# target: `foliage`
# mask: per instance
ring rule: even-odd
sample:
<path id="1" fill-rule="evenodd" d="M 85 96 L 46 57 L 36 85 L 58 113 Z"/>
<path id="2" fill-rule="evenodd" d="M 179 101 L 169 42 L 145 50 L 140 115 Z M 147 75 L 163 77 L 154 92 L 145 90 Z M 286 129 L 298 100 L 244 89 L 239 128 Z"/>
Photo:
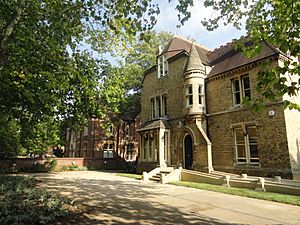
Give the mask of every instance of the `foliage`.
<path id="1" fill-rule="evenodd" d="M 181 181 L 177 182 L 171 182 L 171 184 L 188 187 L 206 190 L 228 194 L 259 199 L 277 202 L 300 206 L 300 196 L 295 196 L 291 195 L 274 193 L 270 192 L 260 192 L 252 190 L 239 188 L 232 188 L 225 187 L 209 184 L 192 182 L 184 181 Z"/>
<path id="2" fill-rule="evenodd" d="M 59 169 L 57 170 L 62 171 L 87 171 L 88 169 L 87 167 L 83 166 L 74 165 L 71 165 L 67 166 L 63 166 Z"/>
<path id="3" fill-rule="evenodd" d="M 12 171 L 14 172 L 22 172 L 35 173 L 48 172 L 52 171 L 56 168 L 57 164 L 57 160 L 53 159 L 47 159 L 46 161 L 42 163 L 36 162 L 32 165 L 33 166 L 21 168 L 17 170 Z"/>
<path id="4" fill-rule="evenodd" d="M 92 48 L 100 53 L 104 53 L 112 49 L 118 43 L 125 47 L 138 32 L 145 32 L 155 24 L 155 15 L 159 12 L 157 6 L 149 1 L 140 0 L 130 1 L 115 0 L 111 1 L 97 1 L 93 0 L 81 1 L 73 1 L 45 0 L 41 1 L 27 0 L 8 0 L 0 2 L 0 114 L 10 121 L 8 132 L 15 129 L 13 122 L 18 128 L 17 137 L 12 136 L 13 141 L 4 139 L 9 133 L 1 129 L 0 136 L 4 138 L 1 144 L 1 156 L 9 156 L 5 152 L 18 152 L 22 147 L 29 152 L 42 153 L 49 144 L 59 144 L 59 127 L 79 127 L 92 116 L 100 117 L 107 113 L 107 103 L 110 108 L 114 108 L 114 102 L 103 101 L 103 90 L 108 96 L 113 95 L 115 90 L 108 88 L 104 90 L 99 87 L 99 83 L 105 75 L 103 71 L 107 64 L 99 54 L 97 61 L 93 56 L 93 52 L 82 51 L 86 43 L 90 43 Z M 14 142 L 18 147 L 13 146 Z"/>
<path id="5" fill-rule="evenodd" d="M 0 119 L 0 158 L 14 157 L 18 154 L 20 150 L 20 146 L 18 144 L 20 139 L 19 130 L 19 126 L 18 122 L 14 119 L 9 119 L 9 117 L 3 116 L 1 116 Z"/>
<path id="6" fill-rule="evenodd" d="M 249 58 L 260 53 L 262 49 L 262 43 L 265 42 L 278 48 L 288 57 L 283 65 L 272 66 L 268 64 L 261 67 L 257 77 L 258 81 L 257 89 L 260 95 L 254 102 L 254 107 L 261 109 L 261 105 L 267 100 L 272 100 L 287 95 L 290 97 L 284 101 L 284 106 L 300 110 L 300 106 L 292 98 L 299 95 L 300 81 L 300 64 L 295 61 L 299 60 L 300 54 L 299 35 L 300 37 L 300 2 L 293 0 L 252 0 L 230 1 L 222 0 L 218 1 L 214 0 L 205 0 L 203 4 L 207 7 L 211 7 L 217 12 L 214 17 L 202 21 L 202 24 L 209 30 L 217 29 L 221 21 L 225 25 L 231 24 L 240 30 L 243 21 L 246 21 L 246 27 L 247 35 L 237 42 L 237 47 L 241 47 Z M 191 4 L 194 0 L 185 0 Z M 250 45 L 245 45 L 245 43 L 253 43 Z"/>
<path id="7" fill-rule="evenodd" d="M 145 70 L 156 64 L 156 58 L 158 54 L 159 46 L 164 47 L 173 36 L 171 33 L 166 32 L 162 32 L 156 33 L 155 31 L 151 31 L 144 34 L 144 39 L 135 39 L 130 46 L 127 47 L 126 54 L 123 61 L 119 61 L 119 65 L 115 68 L 114 74 L 118 74 L 116 76 L 122 79 L 123 100 L 120 105 L 119 110 L 123 115 L 130 115 L 134 117 L 137 116 L 140 111 L 140 94 L 142 82 Z M 121 52 L 120 54 L 125 54 Z"/>
<path id="8" fill-rule="evenodd" d="M 56 218 L 66 215 L 67 213 L 64 206 L 64 200 L 56 196 L 45 191 L 36 189 L 34 186 L 34 181 L 32 178 L 21 176 L 0 176 L 0 224 L 53 224 Z"/>

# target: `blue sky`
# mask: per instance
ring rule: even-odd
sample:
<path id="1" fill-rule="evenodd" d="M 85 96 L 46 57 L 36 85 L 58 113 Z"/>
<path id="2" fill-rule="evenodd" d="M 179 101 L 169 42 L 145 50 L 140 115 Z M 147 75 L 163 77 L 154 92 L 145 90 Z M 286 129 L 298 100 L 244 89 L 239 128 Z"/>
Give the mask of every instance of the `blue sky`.
<path id="1" fill-rule="evenodd" d="M 209 8 L 205 8 L 203 5 L 203 0 L 194 0 L 194 7 L 191 8 L 192 17 L 186 22 L 184 26 L 179 29 L 175 26 L 179 24 L 177 16 L 178 13 L 175 9 L 178 0 L 172 0 L 169 4 L 169 0 L 155 0 L 155 2 L 159 4 L 160 10 L 161 11 L 158 17 L 158 21 L 154 29 L 157 31 L 166 31 L 185 37 L 195 39 L 199 44 L 203 45 L 208 48 L 213 49 L 220 46 L 225 44 L 235 38 L 239 38 L 240 36 L 245 34 L 244 29 L 238 30 L 231 26 L 221 26 L 214 31 L 208 31 L 202 26 L 201 22 L 204 18 L 208 18 L 214 14 L 213 10 Z"/>

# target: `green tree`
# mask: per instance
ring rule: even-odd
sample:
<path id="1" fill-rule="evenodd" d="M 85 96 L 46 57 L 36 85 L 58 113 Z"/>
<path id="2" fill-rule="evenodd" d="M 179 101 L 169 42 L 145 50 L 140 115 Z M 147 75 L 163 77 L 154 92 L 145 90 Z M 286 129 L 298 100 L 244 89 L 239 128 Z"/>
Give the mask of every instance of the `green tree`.
<path id="1" fill-rule="evenodd" d="M 166 32 L 162 32 L 156 33 L 155 31 L 151 31 L 144 34 L 144 39 L 136 38 L 129 47 L 128 45 L 126 55 L 123 61 L 119 61 L 119 63 L 116 68 L 118 77 L 122 77 L 122 81 L 123 99 L 120 103 L 119 112 L 123 115 L 130 115 L 135 117 L 139 114 L 140 110 L 140 94 L 142 82 L 145 70 L 150 68 L 151 66 L 155 66 L 157 58 L 159 46 L 164 47 L 173 36 L 171 33 Z"/>
<path id="2" fill-rule="evenodd" d="M 19 152 L 20 148 L 19 143 L 20 139 L 19 130 L 19 125 L 17 121 L 9 118 L 6 116 L 1 116 L 0 119 L 0 158 L 11 157 L 12 157 L 16 156 Z"/>
<path id="3" fill-rule="evenodd" d="M 104 1 L 89 0 L 85 1 L 71 1 L 49 0 L 38 1 L 30 0 L 9 0 L 0 2 L 0 115 L 17 124 L 19 128 L 20 141 L 28 149 L 44 149 L 49 140 L 56 140 L 56 132 L 49 132 L 53 129 L 57 130 L 61 122 L 70 126 L 75 124 L 79 125 L 87 120 L 91 116 L 101 116 L 106 108 L 105 101 L 98 100 L 103 96 L 102 90 L 99 84 L 105 75 L 102 68 L 106 66 L 106 61 L 93 59 L 92 54 L 81 50 L 85 43 L 95 44 L 92 47 L 102 53 L 108 50 L 115 42 L 125 46 L 138 32 L 143 32 L 151 28 L 155 22 L 154 15 L 158 13 L 157 7 L 149 1 L 124 1 L 120 0 Z M 107 88 L 105 94 L 112 94 L 116 90 Z M 2 133 L 3 139 L 6 133 Z"/>
<path id="4" fill-rule="evenodd" d="M 245 21 L 246 27 L 246 36 L 236 42 L 236 48 L 241 47 L 244 51 L 246 55 L 250 57 L 260 53 L 262 48 L 261 42 L 266 42 L 280 49 L 285 54 L 291 59 L 284 62 L 284 65 L 279 65 L 275 67 L 269 66 L 262 67 L 257 77 L 258 81 L 257 89 L 261 97 L 255 100 L 254 105 L 258 110 L 265 100 L 273 100 L 286 94 L 292 97 L 299 94 L 300 80 L 300 64 L 296 62 L 300 56 L 300 47 L 299 43 L 300 31 L 300 2 L 295 0 L 235 0 L 231 1 L 225 0 L 204 0 L 204 7 L 211 7 L 215 12 L 211 18 L 203 19 L 202 24 L 210 31 L 217 29 L 222 22 L 225 25 L 231 24 L 239 30 L 242 25 L 242 21 Z M 188 7 L 193 5 L 193 0 L 182 0 L 177 8 L 180 12 L 180 21 L 182 25 L 191 15 Z M 300 106 L 291 101 L 285 100 L 285 107 L 294 108 L 300 110 Z M 289 73 L 289 79 L 280 75 Z M 253 43 L 249 46 L 244 45 L 246 43 Z"/>

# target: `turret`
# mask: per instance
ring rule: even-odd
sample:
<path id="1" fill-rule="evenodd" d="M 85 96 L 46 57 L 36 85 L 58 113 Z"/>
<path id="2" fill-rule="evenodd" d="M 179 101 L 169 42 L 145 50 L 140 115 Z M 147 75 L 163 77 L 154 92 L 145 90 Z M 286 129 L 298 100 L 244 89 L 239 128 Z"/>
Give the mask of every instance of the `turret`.
<path id="1" fill-rule="evenodd" d="M 186 106 L 185 111 L 187 115 L 200 114 L 205 114 L 205 77 L 205 66 L 203 65 L 198 53 L 196 47 L 193 42 L 190 50 L 184 73 L 184 86 Z"/>

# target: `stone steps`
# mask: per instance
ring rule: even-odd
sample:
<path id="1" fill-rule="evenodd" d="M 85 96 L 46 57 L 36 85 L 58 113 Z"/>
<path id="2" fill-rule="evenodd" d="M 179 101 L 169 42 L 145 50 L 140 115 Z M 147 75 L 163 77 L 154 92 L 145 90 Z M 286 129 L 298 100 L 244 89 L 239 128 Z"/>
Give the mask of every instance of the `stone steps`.
<path id="1" fill-rule="evenodd" d="M 166 167 L 168 168 L 163 168 L 157 173 L 151 177 L 149 177 L 149 180 L 157 182 L 160 182 L 163 174 L 164 175 L 166 176 L 174 170 L 174 168 L 170 167 Z"/>

